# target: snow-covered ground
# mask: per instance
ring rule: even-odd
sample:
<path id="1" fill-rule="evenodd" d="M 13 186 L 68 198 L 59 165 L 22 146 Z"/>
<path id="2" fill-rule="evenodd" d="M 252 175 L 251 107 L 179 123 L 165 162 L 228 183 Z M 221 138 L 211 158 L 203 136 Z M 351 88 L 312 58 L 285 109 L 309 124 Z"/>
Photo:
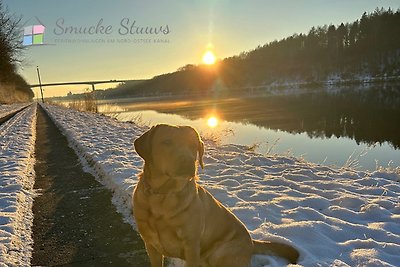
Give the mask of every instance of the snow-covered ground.
<path id="1" fill-rule="evenodd" d="M 0 105 L 0 119 L 14 112 L 19 110 L 24 107 L 28 105 L 26 104 L 21 103 L 23 104 L 18 103 L 18 104 Z"/>
<path id="2" fill-rule="evenodd" d="M 31 228 L 33 218 L 32 213 L 34 174 L 34 155 L 36 116 L 36 105 L 32 105 L 0 126 L 0 266 L 29 266 L 32 249 Z M 0 117 L 4 114 L 10 113 L 23 107 L 23 105 L 14 105 L 3 109 L 4 106 L 0 106 Z"/>
<path id="3" fill-rule="evenodd" d="M 310 163 L 287 157 L 265 156 L 246 150 L 245 146 L 233 145 L 218 146 L 210 141 L 206 142 L 205 169 L 199 173 L 201 183 L 218 199 L 241 219 L 256 239 L 278 240 L 290 243 L 301 251 L 300 266 L 400 266 L 400 181 L 399 170 L 379 170 L 372 173 L 347 169 L 335 169 Z M 113 201 L 118 209 L 134 227 L 134 220 L 131 214 L 131 199 L 132 191 L 137 181 L 136 175 L 141 171 L 142 161 L 133 149 L 133 141 L 146 130 L 134 124 L 119 122 L 105 116 L 79 112 L 54 106 L 45 106 L 52 119 L 62 130 L 88 170 L 113 191 Z M 274 257 L 256 256 L 251 266 L 282 266 Z"/>

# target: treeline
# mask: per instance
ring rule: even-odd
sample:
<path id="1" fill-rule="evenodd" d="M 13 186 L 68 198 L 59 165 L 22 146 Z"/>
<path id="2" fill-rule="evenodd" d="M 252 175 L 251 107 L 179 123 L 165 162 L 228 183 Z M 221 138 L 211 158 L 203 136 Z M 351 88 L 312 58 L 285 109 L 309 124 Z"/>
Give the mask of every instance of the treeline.
<path id="1" fill-rule="evenodd" d="M 0 103 L 26 102 L 31 100 L 33 97 L 33 93 L 27 83 L 17 72 L 17 64 L 21 63 L 21 52 L 23 48 L 21 40 L 20 27 L 20 19 L 17 18 L 9 14 L 4 6 L 2 1 L 0 0 Z"/>
<path id="2" fill-rule="evenodd" d="M 400 11 L 394 12 L 390 10 L 378 9 L 370 14 L 364 13 L 360 19 L 352 23 L 342 23 L 338 26 L 332 25 L 326 25 L 312 28 L 307 34 L 293 35 L 280 41 L 275 41 L 248 53 L 227 60 L 226 68 L 239 68 L 250 78 L 239 82 L 243 85 L 249 81 L 255 83 L 270 82 L 274 80 L 288 77 L 305 79 L 307 81 L 318 81 L 326 79 L 331 75 L 340 75 L 342 79 L 353 78 L 359 75 L 400 75 Z"/>
<path id="3" fill-rule="evenodd" d="M 364 13 L 359 20 L 351 23 L 342 23 L 338 25 L 326 25 L 311 28 L 307 34 L 296 34 L 278 41 L 274 41 L 239 55 L 223 59 L 213 67 L 201 65 L 187 65 L 172 73 L 164 74 L 142 83 L 130 87 L 130 91 L 125 90 L 118 96 L 185 94 L 206 94 L 217 91 L 233 91 L 255 86 L 266 86 L 288 82 L 298 82 L 303 84 L 325 82 L 330 79 L 343 80 L 361 80 L 366 77 L 377 77 L 385 78 L 395 76 L 400 76 L 400 10 L 394 11 L 390 9 L 377 9 L 371 13 Z"/>

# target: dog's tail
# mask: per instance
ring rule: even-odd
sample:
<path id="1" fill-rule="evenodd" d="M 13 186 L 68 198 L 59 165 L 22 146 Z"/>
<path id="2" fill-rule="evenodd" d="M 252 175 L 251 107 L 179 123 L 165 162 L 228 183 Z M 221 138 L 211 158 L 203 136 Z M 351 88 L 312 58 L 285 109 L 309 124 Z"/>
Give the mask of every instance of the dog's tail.
<path id="1" fill-rule="evenodd" d="M 289 245 L 279 243 L 275 243 L 267 241 L 265 241 L 253 240 L 253 253 L 256 254 L 261 254 L 266 255 L 277 256 L 285 258 L 291 263 L 293 264 L 297 263 L 297 261 L 299 257 L 299 252 L 294 248 Z"/>

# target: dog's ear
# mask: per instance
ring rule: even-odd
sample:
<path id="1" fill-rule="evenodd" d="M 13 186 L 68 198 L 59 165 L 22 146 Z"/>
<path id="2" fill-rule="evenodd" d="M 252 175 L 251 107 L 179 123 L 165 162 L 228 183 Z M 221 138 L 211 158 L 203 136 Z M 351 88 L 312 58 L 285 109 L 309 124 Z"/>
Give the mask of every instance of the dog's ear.
<path id="1" fill-rule="evenodd" d="M 138 138 L 134 141 L 134 146 L 136 151 L 139 155 L 141 157 L 146 161 L 151 161 L 151 153 L 152 147 L 151 143 L 152 141 L 152 137 L 157 126 L 153 126 L 153 127 Z"/>
<path id="2" fill-rule="evenodd" d="M 204 142 L 201 140 L 200 135 L 198 135 L 199 139 L 198 142 L 199 140 L 198 149 L 199 159 L 199 163 L 202 169 L 204 169 L 204 165 L 203 158 L 205 150 L 204 146 Z"/>
<path id="3" fill-rule="evenodd" d="M 204 165 L 203 158 L 205 151 L 204 142 L 202 141 L 200 136 L 197 130 L 190 126 L 180 126 L 181 130 L 182 129 L 188 130 L 195 133 L 197 140 L 198 144 L 197 149 L 198 153 L 198 157 L 199 165 L 200 165 L 202 169 L 204 169 Z"/>
<path id="4" fill-rule="evenodd" d="M 201 138 L 200 135 L 197 130 L 190 126 L 187 127 L 194 131 L 197 137 L 198 147 L 198 157 L 199 165 L 200 165 L 202 169 L 204 169 L 204 165 L 203 158 L 205 151 L 204 143 Z"/>

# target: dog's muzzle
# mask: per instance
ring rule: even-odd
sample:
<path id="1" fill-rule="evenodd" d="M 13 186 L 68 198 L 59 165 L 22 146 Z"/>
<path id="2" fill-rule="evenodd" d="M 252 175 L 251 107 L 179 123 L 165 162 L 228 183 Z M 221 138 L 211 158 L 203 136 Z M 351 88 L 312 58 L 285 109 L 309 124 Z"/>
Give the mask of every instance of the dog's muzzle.
<path id="1" fill-rule="evenodd" d="M 192 157 L 187 156 L 183 156 L 178 159 L 177 166 L 176 175 L 179 176 L 187 176 L 192 177 L 194 176 L 196 172 L 196 168 L 195 159 Z"/>

